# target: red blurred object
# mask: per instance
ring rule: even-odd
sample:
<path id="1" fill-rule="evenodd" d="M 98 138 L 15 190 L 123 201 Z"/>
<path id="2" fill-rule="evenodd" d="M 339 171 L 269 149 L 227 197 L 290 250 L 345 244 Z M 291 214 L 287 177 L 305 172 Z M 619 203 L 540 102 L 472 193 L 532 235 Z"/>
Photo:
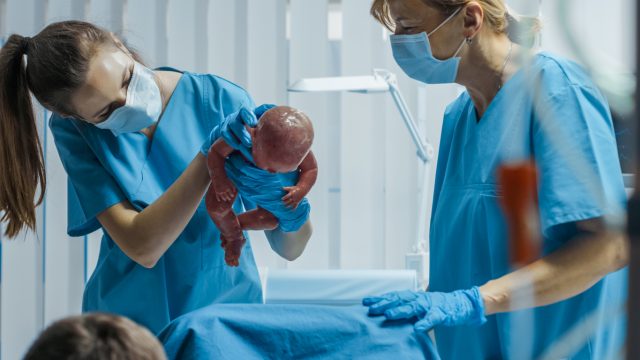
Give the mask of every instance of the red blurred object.
<path id="1" fill-rule="evenodd" d="M 540 258 L 540 232 L 537 193 L 537 170 L 534 161 L 505 165 L 501 166 L 498 170 L 498 183 L 502 194 L 501 203 L 508 225 L 509 231 L 511 264 L 515 267 L 522 267 Z"/>

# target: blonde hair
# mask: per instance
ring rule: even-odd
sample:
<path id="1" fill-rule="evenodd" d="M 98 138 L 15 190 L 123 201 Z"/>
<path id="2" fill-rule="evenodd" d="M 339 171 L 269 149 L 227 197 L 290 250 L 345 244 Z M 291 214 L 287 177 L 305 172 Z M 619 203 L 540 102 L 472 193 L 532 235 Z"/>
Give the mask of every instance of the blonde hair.
<path id="1" fill-rule="evenodd" d="M 474 0 L 481 5 L 484 11 L 484 16 L 486 24 L 497 33 L 503 33 L 508 35 L 511 40 L 521 45 L 528 46 L 533 46 L 541 28 L 541 24 L 539 19 L 535 17 L 529 17 L 519 16 L 509 9 L 503 0 Z M 374 0 L 372 4 L 370 12 L 372 16 L 388 29 L 394 32 L 395 23 L 391 16 L 389 6 L 389 0 Z M 450 15 L 457 9 L 466 5 L 473 0 L 421 0 L 424 4 L 439 11 L 444 15 Z"/>

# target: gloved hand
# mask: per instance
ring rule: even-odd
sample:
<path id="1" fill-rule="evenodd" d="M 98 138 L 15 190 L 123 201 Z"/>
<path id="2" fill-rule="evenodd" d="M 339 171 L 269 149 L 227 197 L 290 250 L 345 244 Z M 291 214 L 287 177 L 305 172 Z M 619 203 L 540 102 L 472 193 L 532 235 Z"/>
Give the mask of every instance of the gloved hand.
<path id="1" fill-rule="evenodd" d="M 224 121 L 220 124 L 221 129 L 214 128 L 207 139 L 201 147 L 201 153 L 206 157 L 213 144 L 221 135 L 229 146 L 235 149 L 246 149 L 251 148 L 251 137 L 245 126 L 256 127 L 258 123 L 258 119 L 267 111 L 276 106 L 272 104 L 264 104 L 252 110 L 244 107 L 238 111 L 227 116 Z"/>
<path id="2" fill-rule="evenodd" d="M 374 316 L 384 315 L 388 320 L 419 318 L 414 327 L 416 331 L 427 331 L 435 326 L 442 325 L 448 326 L 471 325 L 479 326 L 486 322 L 484 306 L 478 287 L 474 287 L 468 290 L 460 290 L 449 293 L 414 291 L 407 290 L 388 293 L 378 297 L 368 297 L 363 300 L 363 305 L 369 307 L 369 315 Z"/>

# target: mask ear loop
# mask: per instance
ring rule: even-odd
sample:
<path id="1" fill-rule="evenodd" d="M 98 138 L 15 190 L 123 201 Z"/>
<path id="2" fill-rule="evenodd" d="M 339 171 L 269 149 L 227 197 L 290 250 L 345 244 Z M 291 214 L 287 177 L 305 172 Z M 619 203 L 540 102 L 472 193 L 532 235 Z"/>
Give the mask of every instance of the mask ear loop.
<path id="1" fill-rule="evenodd" d="M 457 9 L 447 18 L 439 25 L 433 30 L 426 35 L 429 36 L 430 36 L 445 25 L 453 18 L 462 10 L 462 7 L 460 7 Z"/>
<path id="2" fill-rule="evenodd" d="M 452 57 L 453 58 L 457 57 L 465 44 L 470 45 L 473 43 L 473 38 L 469 37 L 468 37 L 463 40 L 463 41 Z"/>

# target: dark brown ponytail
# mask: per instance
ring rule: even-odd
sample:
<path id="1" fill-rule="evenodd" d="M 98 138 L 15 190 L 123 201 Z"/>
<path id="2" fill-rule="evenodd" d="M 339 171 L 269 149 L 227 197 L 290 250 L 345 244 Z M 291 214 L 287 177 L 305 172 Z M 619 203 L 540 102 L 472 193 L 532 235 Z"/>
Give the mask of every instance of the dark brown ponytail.
<path id="1" fill-rule="evenodd" d="M 6 223 L 5 234 L 10 238 L 14 237 L 26 227 L 36 229 L 36 207 L 42 202 L 46 187 L 45 165 L 31 98 L 32 94 L 45 108 L 64 116 L 74 116 L 70 101 L 72 93 L 84 84 L 90 60 L 103 44 L 117 45 L 109 32 L 90 23 L 78 21 L 65 21 L 49 25 L 32 38 L 26 38 L 19 35 L 11 35 L 0 51 L 0 211 L 2 215 L 0 221 Z"/>
<path id="2" fill-rule="evenodd" d="M 7 224 L 5 234 L 10 237 L 15 237 L 24 226 L 35 229 L 36 223 L 36 216 L 34 202 L 38 185 L 41 190 L 35 203 L 36 207 L 42 202 L 46 186 L 45 167 L 43 159 L 42 147 L 39 139 L 29 90 L 24 57 L 30 43 L 30 39 L 17 35 L 12 35 L 0 51 L 0 144 L 0 209 L 3 213 L 1 220 Z"/>

